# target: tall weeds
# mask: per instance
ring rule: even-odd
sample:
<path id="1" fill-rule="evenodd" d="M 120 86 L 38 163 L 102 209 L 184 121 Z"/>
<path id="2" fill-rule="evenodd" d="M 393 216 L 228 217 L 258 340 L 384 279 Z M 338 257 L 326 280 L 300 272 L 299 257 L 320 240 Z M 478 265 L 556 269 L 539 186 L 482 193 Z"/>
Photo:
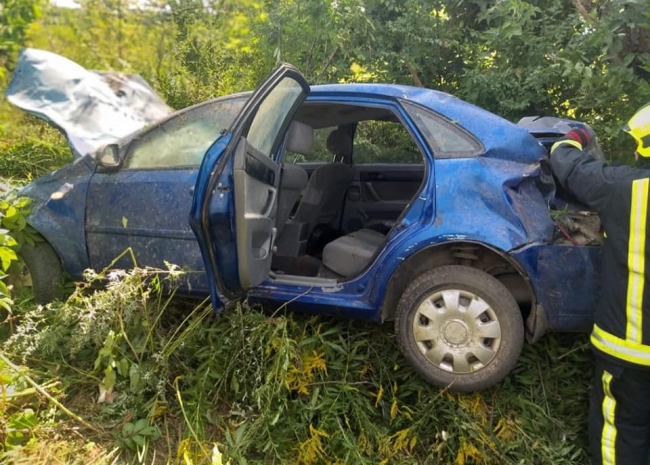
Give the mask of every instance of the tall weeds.
<path id="1" fill-rule="evenodd" d="M 58 130 L 35 117 L 27 115 L 16 108 L 12 108 L 8 102 L 0 99 L 0 184 L 10 179 L 21 183 L 35 179 L 73 160 L 72 153 L 63 134 Z"/>
<path id="2" fill-rule="evenodd" d="M 456 395 L 427 385 L 405 364 L 388 326 L 265 310 L 243 304 L 215 315 L 207 303 L 186 301 L 168 296 L 179 273 L 174 268 L 161 272 L 140 269 L 93 274 L 64 301 L 41 308 L 22 308 L 16 329 L 4 344 L 4 352 L 68 408 L 72 417 L 41 396 L 29 400 L 31 421 L 20 441 L 4 440 L 8 458 L 41 453 L 43 441 L 59 445 L 62 438 L 51 435 L 48 424 L 69 432 L 80 426 L 89 453 L 114 458 L 120 463 L 217 463 L 218 452 L 224 452 L 223 463 L 378 464 L 448 463 L 463 464 L 545 463 L 562 464 L 585 463 L 586 397 L 591 369 L 583 337 L 554 336 L 533 347 L 527 347 L 515 372 L 499 386 L 477 395 Z M 10 373 L 4 391 L 23 389 L 19 373 Z M 24 411 L 4 398 L 5 415 Z M 102 280 L 106 287 L 95 292 L 90 286 Z M 81 425 L 76 416 L 90 423 L 95 431 Z"/>

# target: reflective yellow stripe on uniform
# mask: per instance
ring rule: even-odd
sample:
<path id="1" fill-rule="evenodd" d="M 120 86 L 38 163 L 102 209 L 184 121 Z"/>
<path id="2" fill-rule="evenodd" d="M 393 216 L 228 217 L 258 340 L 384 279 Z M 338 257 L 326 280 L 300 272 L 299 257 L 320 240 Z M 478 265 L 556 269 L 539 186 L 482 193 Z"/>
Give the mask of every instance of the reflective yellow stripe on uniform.
<path id="1" fill-rule="evenodd" d="M 616 400 L 612 395 L 610 386 L 612 378 L 612 375 L 606 371 L 603 371 L 602 380 L 603 395 L 602 410 L 604 422 L 601 437 L 601 447 L 602 461 L 603 465 L 616 465 L 616 451 L 615 447 L 617 432 L 615 421 Z"/>
<path id="2" fill-rule="evenodd" d="M 591 343 L 598 349 L 605 353 L 622 360 L 641 365 L 650 366 L 650 346 L 645 345 L 620 338 L 607 332 L 596 325 L 595 324 L 591 335 Z"/>
<path id="3" fill-rule="evenodd" d="M 565 144 L 571 145 L 572 146 L 580 150 L 584 149 L 583 148 L 581 144 L 578 141 L 570 139 L 565 139 L 567 140 L 562 140 L 557 142 L 552 145 L 550 152 L 551 153 L 559 146 Z"/>
<path id="4" fill-rule="evenodd" d="M 626 314 L 627 318 L 626 333 L 626 339 L 638 343 L 642 343 L 642 310 L 644 286 L 646 229 L 647 213 L 648 191 L 650 181 L 648 178 L 632 181 L 632 191 L 630 221 L 630 229 L 628 249 L 628 280 Z"/>

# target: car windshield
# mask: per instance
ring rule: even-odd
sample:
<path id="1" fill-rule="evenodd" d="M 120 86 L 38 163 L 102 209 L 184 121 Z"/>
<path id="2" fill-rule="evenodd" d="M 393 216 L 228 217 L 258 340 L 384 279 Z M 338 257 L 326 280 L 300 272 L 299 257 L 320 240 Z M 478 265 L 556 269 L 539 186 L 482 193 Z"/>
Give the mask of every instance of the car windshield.
<path id="1" fill-rule="evenodd" d="M 124 149 L 123 160 L 123 169 L 165 169 L 183 166 L 188 167 L 194 167 L 199 166 L 206 151 L 232 123 L 246 101 L 246 95 L 215 100 L 191 107 L 176 114 L 172 117 L 157 124 L 148 131 L 140 133 L 133 138 Z"/>

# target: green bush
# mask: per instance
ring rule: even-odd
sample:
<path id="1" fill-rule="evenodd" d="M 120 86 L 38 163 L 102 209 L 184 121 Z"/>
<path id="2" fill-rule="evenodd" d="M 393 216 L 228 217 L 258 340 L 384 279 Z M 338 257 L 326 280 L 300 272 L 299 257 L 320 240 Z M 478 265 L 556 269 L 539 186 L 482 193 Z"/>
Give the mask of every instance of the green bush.
<path id="1" fill-rule="evenodd" d="M 33 244 L 37 238 L 37 233 L 27 224 L 26 217 L 29 212 L 30 199 L 23 197 L 18 197 L 15 191 L 10 190 L 2 193 L 0 200 L 0 315 L 4 315 L 11 322 L 13 300 L 5 280 L 13 264 L 19 260 L 16 253 L 24 243 Z"/>

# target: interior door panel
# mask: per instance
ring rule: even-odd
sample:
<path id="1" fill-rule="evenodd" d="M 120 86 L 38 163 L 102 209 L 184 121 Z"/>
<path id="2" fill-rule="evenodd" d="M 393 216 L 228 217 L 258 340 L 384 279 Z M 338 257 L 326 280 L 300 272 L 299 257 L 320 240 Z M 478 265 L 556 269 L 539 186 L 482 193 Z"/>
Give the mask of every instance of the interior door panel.
<path id="1" fill-rule="evenodd" d="M 280 65 L 258 86 L 230 127 L 206 152 L 198 173 L 190 214 L 190 226 L 194 232 L 201 251 L 210 285 L 211 298 L 214 309 L 220 312 L 230 300 L 243 296 L 247 290 L 268 278 L 271 265 L 273 243 L 276 235 L 275 220 L 278 189 L 281 166 L 274 159 L 288 130 L 293 116 L 310 91 L 308 83 L 294 67 L 285 63 Z"/>
<path id="2" fill-rule="evenodd" d="M 390 164 L 364 164 L 354 165 L 354 177 L 352 183 L 347 190 L 341 224 L 341 228 L 346 234 L 362 228 L 367 228 L 389 222 L 395 222 L 421 186 L 424 175 L 424 164 Z"/>
<path id="3" fill-rule="evenodd" d="M 266 279 L 270 270 L 272 257 L 271 251 L 275 240 L 276 233 L 274 208 L 277 197 L 280 166 L 267 156 L 257 150 L 242 137 L 236 149 L 234 161 L 234 168 L 235 216 L 237 236 L 237 249 L 239 260 L 238 265 L 241 285 L 247 288 L 256 286 Z"/>

